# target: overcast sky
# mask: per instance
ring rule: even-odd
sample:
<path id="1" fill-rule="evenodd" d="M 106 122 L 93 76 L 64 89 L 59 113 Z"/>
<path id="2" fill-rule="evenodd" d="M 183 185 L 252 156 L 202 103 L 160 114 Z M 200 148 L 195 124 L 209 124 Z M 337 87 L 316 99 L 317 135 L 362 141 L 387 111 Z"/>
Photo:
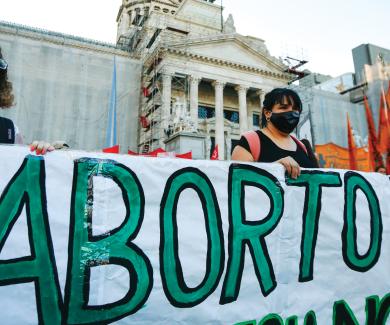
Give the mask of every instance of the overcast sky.
<path id="1" fill-rule="evenodd" d="M 306 67 L 313 71 L 336 76 L 346 72 L 353 72 L 353 65 L 351 49 L 363 43 L 370 43 L 390 49 L 390 0 L 282 0 L 222 0 L 225 8 L 224 15 L 226 20 L 229 13 L 233 14 L 237 30 L 240 34 L 255 36 L 263 39 L 273 56 L 291 56 L 299 59 L 303 58 L 310 61 Z M 0 20 L 2 20 L 103 41 L 114 43 L 116 38 L 116 16 L 122 0 L 1 0 Z M 221 0 L 215 1 L 220 4 Z"/>

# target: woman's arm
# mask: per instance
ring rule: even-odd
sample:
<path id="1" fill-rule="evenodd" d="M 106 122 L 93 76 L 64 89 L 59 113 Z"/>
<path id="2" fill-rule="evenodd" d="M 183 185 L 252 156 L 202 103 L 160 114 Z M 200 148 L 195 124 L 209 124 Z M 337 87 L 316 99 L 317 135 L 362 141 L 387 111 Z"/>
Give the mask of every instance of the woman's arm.
<path id="1" fill-rule="evenodd" d="M 241 161 L 254 162 L 254 159 L 250 152 L 238 145 L 234 148 L 231 158 L 231 160 Z"/>

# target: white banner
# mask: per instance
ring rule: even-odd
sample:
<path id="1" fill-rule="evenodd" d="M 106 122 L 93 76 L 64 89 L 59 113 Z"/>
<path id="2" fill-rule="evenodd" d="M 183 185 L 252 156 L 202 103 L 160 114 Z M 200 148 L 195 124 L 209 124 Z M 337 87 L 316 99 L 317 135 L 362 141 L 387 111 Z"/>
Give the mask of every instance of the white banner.
<path id="1" fill-rule="evenodd" d="M 390 233 L 389 178 L 380 174 L 335 170 L 304 170 L 298 180 L 287 180 L 280 164 L 257 164 L 148 158 L 72 151 L 51 153 L 43 157 L 32 156 L 25 147 L 0 146 L 0 316 L 2 324 L 93 324 L 100 323 L 137 324 L 333 324 L 385 324 L 390 308 Z"/>

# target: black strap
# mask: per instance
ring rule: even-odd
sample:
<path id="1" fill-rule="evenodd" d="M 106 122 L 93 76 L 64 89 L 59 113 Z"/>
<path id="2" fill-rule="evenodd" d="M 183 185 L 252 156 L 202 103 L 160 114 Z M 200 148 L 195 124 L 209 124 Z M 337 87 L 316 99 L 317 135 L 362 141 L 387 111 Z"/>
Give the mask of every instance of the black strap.
<path id="1" fill-rule="evenodd" d="M 15 143 L 15 128 L 13 123 L 12 120 L 8 119 L 9 118 L 0 117 L 0 143 L 13 144 Z"/>

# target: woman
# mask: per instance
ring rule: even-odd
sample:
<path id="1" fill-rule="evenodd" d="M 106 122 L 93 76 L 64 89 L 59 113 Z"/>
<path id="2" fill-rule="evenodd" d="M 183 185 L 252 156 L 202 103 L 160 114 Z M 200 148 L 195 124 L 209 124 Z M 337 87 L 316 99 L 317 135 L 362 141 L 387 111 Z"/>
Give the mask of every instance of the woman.
<path id="1" fill-rule="evenodd" d="M 12 83 L 8 79 L 8 64 L 3 57 L 0 47 L 0 109 L 4 109 L 12 107 L 14 103 L 14 96 L 12 92 Z M 5 118 L 0 116 L 0 143 L 11 144 L 23 144 L 23 139 L 17 127 L 12 120 Z M 34 141 L 30 146 L 31 151 L 36 151 L 37 154 L 44 154 L 47 152 L 56 149 L 47 142 L 39 141 Z"/>
<path id="2" fill-rule="evenodd" d="M 317 168 L 318 164 L 314 157 L 312 150 L 310 146 L 306 146 L 300 141 L 289 134 L 297 127 L 302 109 L 302 103 L 297 93 L 291 89 L 281 88 L 276 88 L 265 95 L 262 114 L 262 129 L 259 131 L 254 131 L 244 134 L 235 148 L 232 155 L 232 160 L 247 161 L 252 162 L 256 161 L 261 162 L 277 162 L 283 165 L 290 176 L 295 179 L 300 175 L 300 167 L 309 168 Z"/>
<path id="3" fill-rule="evenodd" d="M 14 101 L 14 96 L 12 92 L 12 83 L 8 81 L 7 74 L 8 65 L 3 57 L 0 48 L 0 108 L 8 108 L 12 106 Z M 11 120 L 0 116 L 0 143 L 15 144 L 13 143 L 22 144 L 22 138 L 17 127 L 15 126 Z"/>

